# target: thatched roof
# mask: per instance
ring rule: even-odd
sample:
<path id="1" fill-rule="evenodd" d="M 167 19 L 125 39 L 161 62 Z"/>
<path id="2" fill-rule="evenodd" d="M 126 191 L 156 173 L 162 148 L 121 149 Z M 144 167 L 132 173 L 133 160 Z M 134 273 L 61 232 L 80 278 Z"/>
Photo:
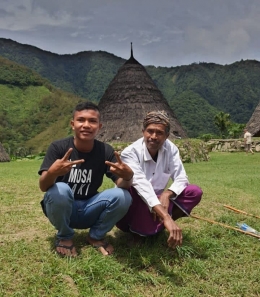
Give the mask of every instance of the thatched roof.
<path id="1" fill-rule="evenodd" d="M 116 75 L 107 88 L 99 103 L 103 126 L 97 138 L 103 141 L 110 142 L 118 140 L 125 142 L 131 142 L 136 140 L 142 136 L 142 123 L 147 112 L 154 110 L 164 110 L 169 114 L 171 125 L 171 129 L 169 138 L 172 139 L 180 137 L 184 138 L 188 136 L 178 121 L 173 111 L 164 97 L 142 65 L 133 57 L 133 52 L 131 46 L 131 57 L 121 66 Z"/>
<path id="2" fill-rule="evenodd" d="M 249 121 L 246 126 L 246 127 L 251 134 L 255 137 L 260 137 L 260 102 L 259 102 Z"/>
<path id="3" fill-rule="evenodd" d="M 0 142 L 0 162 L 8 162 L 10 161 L 10 157 L 9 156 L 6 152 L 4 148 Z"/>

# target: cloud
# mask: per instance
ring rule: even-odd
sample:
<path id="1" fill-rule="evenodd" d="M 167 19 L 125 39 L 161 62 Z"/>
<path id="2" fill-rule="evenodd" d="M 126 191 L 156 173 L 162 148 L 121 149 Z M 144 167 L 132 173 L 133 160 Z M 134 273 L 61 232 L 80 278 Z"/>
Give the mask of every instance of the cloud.
<path id="1" fill-rule="evenodd" d="M 11 12 L 9 12 L 4 9 L 0 9 L 0 17 L 6 17 L 7 16 L 12 17 L 15 15 Z"/>
<path id="2" fill-rule="evenodd" d="M 65 12 L 61 12 L 54 17 L 50 16 L 46 11 L 40 8 L 35 9 L 32 13 L 31 8 L 28 4 L 28 6 L 23 8 L 21 7 L 7 7 L 5 16 L 0 19 L 0 28 L 6 30 L 15 31 L 34 30 L 39 26 L 43 25 L 54 26 L 58 26 L 66 24 L 71 19 L 70 15 Z"/>
<path id="3" fill-rule="evenodd" d="M 129 52 L 130 42 L 133 42 L 135 57 L 144 65 L 168 66 L 201 61 L 221 63 L 229 63 L 237 60 L 251 58 L 259 58 L 260 35 L 259 37 L 260 25 L 259 19 L 260 11 L 260 4 L 259 0 L 163 0 L 87 0 L 46 0 L 42 1 L 36 0 L 1 0 L 0 5 L 0 36 L 13 39 L 19 42 L 32 44 L 46 50 L 62 54 L 71 53 L 87 50 L 103 50 L 125 58 L 129 58 Z"/>

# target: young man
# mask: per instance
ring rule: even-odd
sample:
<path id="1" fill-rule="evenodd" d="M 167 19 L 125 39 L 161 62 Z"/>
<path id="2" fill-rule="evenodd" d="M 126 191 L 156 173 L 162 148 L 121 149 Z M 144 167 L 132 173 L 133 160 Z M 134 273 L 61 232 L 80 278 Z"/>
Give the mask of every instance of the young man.
<path id="1" fill-rule="evenodd" d="M 143 137 L 124 149 L 121 155 L 122 161 L 129 165 L 134 172 L 133 182 L 130 191 L 133 201 L 125 217 L 117 223 L 117 227 L 123 231 L 130 232 L 144 236 L 155 234 L 165 228 L 169 231 L 168 246 L 174 248 L 182 244 L 182 231 L 175 222 L 178 218 L 189 215 L 191 210 L 201 201 L 202 191 L 198 186 L 189 184 L 184 167 L 180 158 L 178 148 L 168 139 L 170 128 L 170 123 L 167 114 L 163 111 L 152 111 L 146 115 L 143 124 Z M 174 181 L 168 189 L 165 189 L 170 178 Z"/>
<path id="2" fill-rule="evenodd" d="M 244 141 L 246 153 L 247 155 L 249 151 L 250 152 L 252 153 L 250 154 L 254 154 L 254 153 L 252 149 L 252 136 L 250 132 L 246 129 L 244 129 Z"/>
<path id="3" fill-rule="evenodd" d="M 74 137 L 70 137 L 55 141 L 50 145 L 40 169 L 38 173 L 41 175 L 39 181 L 39 187 L 45 194 L 42 203 L 43 208 L 46 215 L 52 224 L 57 230 L 56 250 L 59 254 L 67 256 L 76 256 L 77 253 L 72 240 L 74 233 L 74 228 L 79 229 L 85 229 L 90 228 L 87 242 L 100 250 L 103 255 L 110 255 L 113 251 L 113 247 L 104 240 L 106 233 L 111 230 L 116 223 L 125 215 L 132 201 L 131 196 L 127 190 L 132 184 L 133 172 L 130 167 L 123 163 L 118 155 L 110 145 L 101 142 L 95 139 L 102 125 L 100 121 L 100 115 L 98 107 L 95 104 L 88 102 L 78 104 L 75 108 L 71 122 L 71 126 L 74 132 Z M 102 183 L 104 174 L 115 182 L 117 187 L 99 193 L 98 190 Z"/>

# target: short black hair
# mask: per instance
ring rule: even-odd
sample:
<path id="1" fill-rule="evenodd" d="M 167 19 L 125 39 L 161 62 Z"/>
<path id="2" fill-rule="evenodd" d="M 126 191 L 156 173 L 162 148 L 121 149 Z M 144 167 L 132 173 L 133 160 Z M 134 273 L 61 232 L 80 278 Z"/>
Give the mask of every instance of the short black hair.
<path id="1" fill-rule="evenodd" d="M 97 105 L 92 102 L 85 101 L 87 102 L 82 102 L 77 104 L 73 111 L 73 115 L 72 113 L 73 119 L 76 111 L 89 110 L 94 110 L 98 112 L 99 114 L 99 118 L 101 118 L 100 113 L 100 111 L 98 105 Z"/>

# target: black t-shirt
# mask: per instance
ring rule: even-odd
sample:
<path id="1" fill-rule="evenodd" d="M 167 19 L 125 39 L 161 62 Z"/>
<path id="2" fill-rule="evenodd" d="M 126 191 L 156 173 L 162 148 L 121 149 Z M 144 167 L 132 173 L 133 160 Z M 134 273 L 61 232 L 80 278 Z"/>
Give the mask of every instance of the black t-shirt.
<path id="1" fill-rule="evenodd" d="M 119 178 L 109 171 L 109 166 L 105 165 L 105 161 L 109 161 L 114 163 L 117 162 L 116 158 L 114 154 L 114 149 L 108 144 L 95 140 L 93 150 L 88 153 L 84 153 L 77 150 L 74 145 L 73 137 L 69 137 L 61 140 L 54 141 L 49 147 L 39 171 L 40 176 L 43 171 L 47 171 L 52 164 L 58 159 L 62 159 L 69 148 L 74 148 L 69 158 L 72 161 L 82 159 L 86 162 L 73 166 L 70 172 L 63 176 L 59 176 L 56 180 L 56 182 L 63 182 L 68 184 L 74 193 L 74 199 L 79 200 L 86 200 L 98 193 L 98 188 L 102 185 L 104 173 L 115 182 Z"/>

